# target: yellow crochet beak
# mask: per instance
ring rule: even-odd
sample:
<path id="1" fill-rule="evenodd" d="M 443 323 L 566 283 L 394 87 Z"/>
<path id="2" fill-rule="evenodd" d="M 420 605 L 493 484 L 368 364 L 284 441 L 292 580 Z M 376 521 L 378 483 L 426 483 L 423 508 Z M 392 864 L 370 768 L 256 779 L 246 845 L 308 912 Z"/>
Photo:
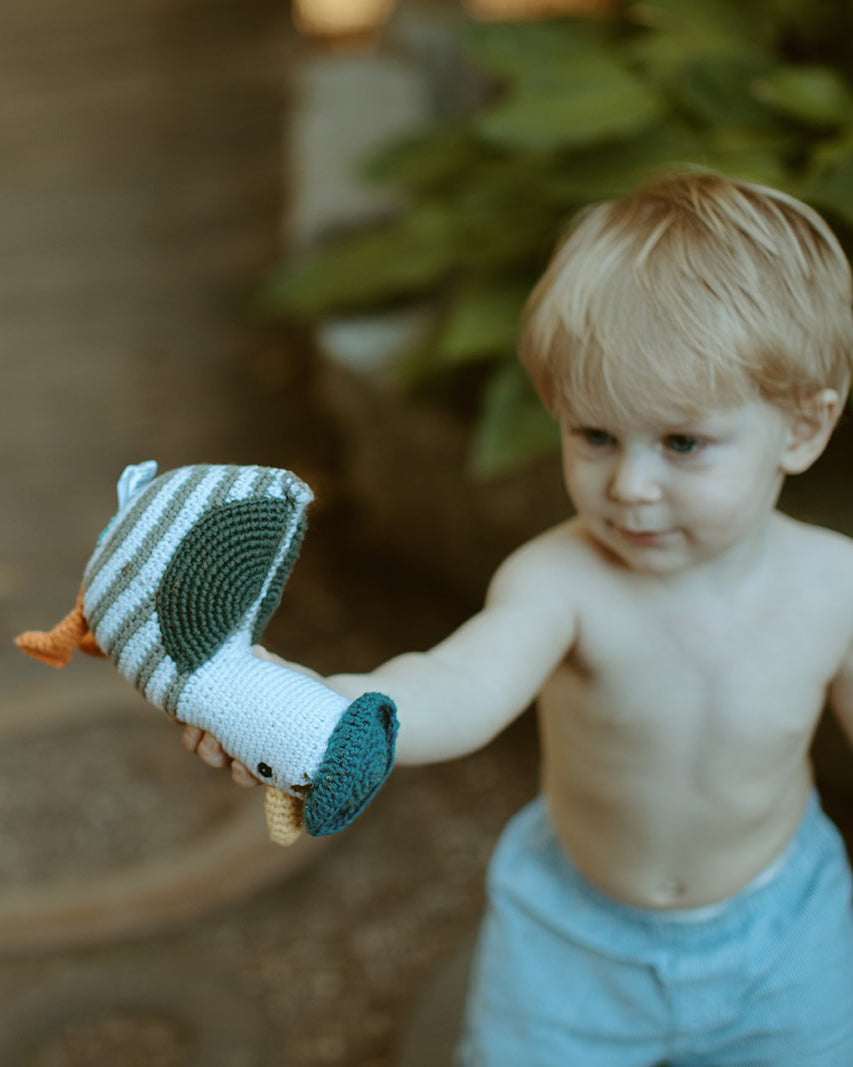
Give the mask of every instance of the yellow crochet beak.
<path id="1" fill-rule="evenodd" d="M 305 826 L 303 801 L 283 791 L 269 786 L 265 787 L 264 808 L 269 836 L 272 842 L 284 846 L 292 845 L 301 835 Z"/>

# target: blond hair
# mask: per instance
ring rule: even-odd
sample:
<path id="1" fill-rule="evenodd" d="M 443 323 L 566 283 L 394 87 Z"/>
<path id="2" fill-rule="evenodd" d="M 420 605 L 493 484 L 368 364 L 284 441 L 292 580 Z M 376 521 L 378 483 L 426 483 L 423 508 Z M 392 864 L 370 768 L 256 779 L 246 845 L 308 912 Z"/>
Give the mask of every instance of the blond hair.
<path id="1" fill-rule="evenodd" d="M 688 172 L 658 178 L 630 198 L 593 205 L 577 217 L 528 300 L 522 324 L 520 357 L 544 403 L 554 414 L 590 423 L 606 414 L 658 417 L 675 412 L 694 417 L 710 407 L 741 403 L 758 395 L 786 411 L 796 411 L 811 394 L 828 386 L 847 396 L 853 368 L 853 323 L 850 266 L 836 238 L 818 213 L 782 192 L 708 173 Z"/>

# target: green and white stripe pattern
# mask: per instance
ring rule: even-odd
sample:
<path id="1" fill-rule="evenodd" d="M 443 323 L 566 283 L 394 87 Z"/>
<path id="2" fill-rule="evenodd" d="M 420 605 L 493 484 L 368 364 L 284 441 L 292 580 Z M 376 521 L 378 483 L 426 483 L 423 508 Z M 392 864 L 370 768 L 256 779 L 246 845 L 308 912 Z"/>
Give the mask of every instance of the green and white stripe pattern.
<path id="1" fill-rule="evenodd" d="M 120 482 L 120 506 L 87 565 L 83 582 L 83 612 L 99 646 L 148 700 L 172 716 L 214 733 L 228 751 L 254 770 L 261 766 L 270 786 L 290 792 L 313 781 L 348 702 L 318 681 L 254 656 L 250 650 L 276 605 L 300 546 L 311 490 L 289 471 L 253 466 L 193 465 L 155 477 L 156 465 L 150 462 L 126 469 Z"/>

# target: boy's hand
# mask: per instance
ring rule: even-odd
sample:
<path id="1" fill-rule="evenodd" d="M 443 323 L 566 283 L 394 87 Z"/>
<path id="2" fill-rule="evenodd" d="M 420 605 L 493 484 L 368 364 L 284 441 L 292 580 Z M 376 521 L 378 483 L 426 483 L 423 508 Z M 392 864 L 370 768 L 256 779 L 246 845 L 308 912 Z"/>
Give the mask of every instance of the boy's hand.
<path id="1" fill-rule="evenodd" d="M 238 760 L 234 759 L 224 750 L 216 737 L 191 724 L 179 723 L 184 729 L 182 740 L 183 747 L 188 751 L 197 754 L 202 761 L 214 768 L 222 768 L 230 766 L 232 779 L 239 787 L 250 788 L 264 783 L 251 772 L 248 767 Z M 269 652 L 260 645 L 255 645 L 252 650 L 253 654 L 259 658 L 282 665 L 322 681 L 316 672 L 297 664 L 292 664 Z"/>
<path id="2" fill-rule="evenodd" d="M 228 755 L 215 737 L 196 726 L 185 724 L 182 738 L 183 747 L 188 751 L 197 754 L 202 761 L 213 768 L 223 768 L 230 765 L 232 779 L 236 785 L 246 788 L 250 788 L 260 784 L 260 780 L 254 776 L 244 764 Z"/>

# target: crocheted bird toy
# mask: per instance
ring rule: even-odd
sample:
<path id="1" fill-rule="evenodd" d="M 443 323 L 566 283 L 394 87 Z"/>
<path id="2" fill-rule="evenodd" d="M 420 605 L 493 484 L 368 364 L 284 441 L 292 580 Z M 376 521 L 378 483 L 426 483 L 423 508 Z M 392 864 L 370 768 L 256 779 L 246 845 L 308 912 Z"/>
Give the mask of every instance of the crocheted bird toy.
<path id="1" fill-rule="evenodd" d="M 86 566 L 76 608 L 50 632 L 28 632 L 15 639 L 20 649 L 53 667 L 68 664 L 75 649 L 109 657 L 118 669 L 151 703 L 181 722 L 193 724 L 215 735 L 226 750 L 266 780 L 265 809 L 270 838 L 278 844 L 292 844 L 304 829 L 313 837 L 335 832 L 352 823 L 378 791 L 393 767 L 397 720 L 394 702 L 380 693 L 365 693 L 352 703 L 308 675 L 254 656 L 252 649 L 276 609 L 304 535 L 311 489 L 290 471 L 254 466 L 196 465 L 181 467 L 157 476 L 157 463 L 150 461 L 126 468 L 118 482 L 118 511 L 104 531 Z"/>

